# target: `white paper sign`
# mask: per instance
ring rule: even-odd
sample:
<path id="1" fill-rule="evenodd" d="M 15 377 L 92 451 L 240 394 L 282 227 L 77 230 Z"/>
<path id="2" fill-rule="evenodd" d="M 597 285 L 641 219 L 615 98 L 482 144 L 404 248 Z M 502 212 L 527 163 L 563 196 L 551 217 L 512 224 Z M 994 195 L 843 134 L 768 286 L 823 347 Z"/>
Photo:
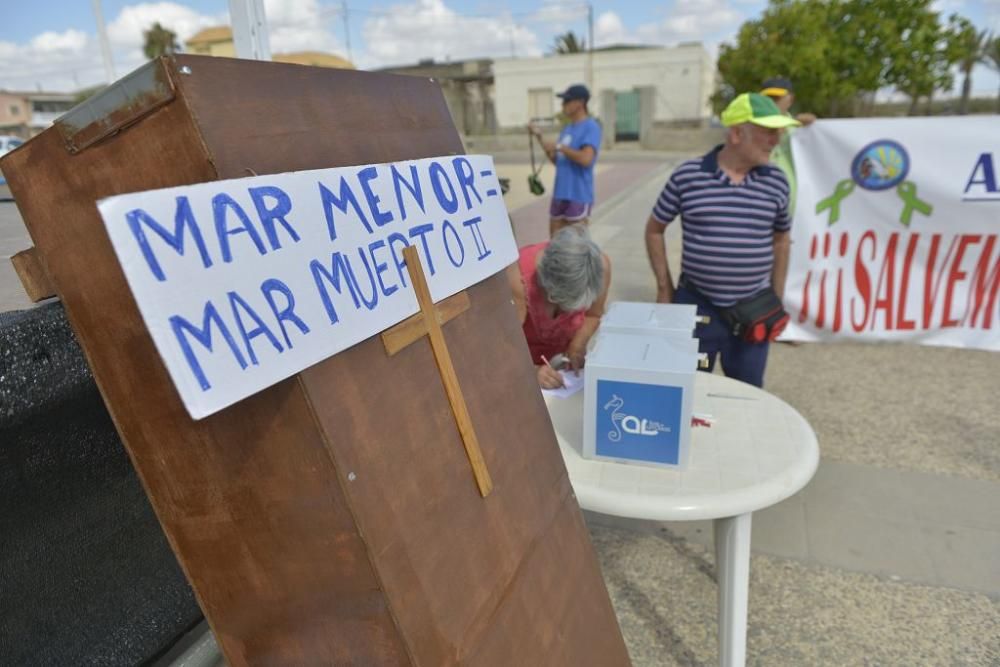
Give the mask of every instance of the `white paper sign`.
<path id="1" fill-rule="evenodd" d="M 450 156 L 405 162 L 297 172 L 222 181 L 116 196 L 98 202 L 99 211 L 147 327 L 189 414 L 196 419 L 205 417 L 398 323 L 419 310 L 401 252 L 408 245 L 416 246 L 435 303 L 495 274 L 517 259 L 518 253 L 492 160 L 489 156 Z"/>
<path id="2" fill-rule="evenodd" d="M 782 338 L 811 341 L 888 341 L 1000 350 L 1000 116 L 967 116 L 963 117 L 866 119 L 821 121 L 793 133 L 792 143 L 799 188 L 792 232 L 792 251 L 784 302 L 793 319 Z"/>

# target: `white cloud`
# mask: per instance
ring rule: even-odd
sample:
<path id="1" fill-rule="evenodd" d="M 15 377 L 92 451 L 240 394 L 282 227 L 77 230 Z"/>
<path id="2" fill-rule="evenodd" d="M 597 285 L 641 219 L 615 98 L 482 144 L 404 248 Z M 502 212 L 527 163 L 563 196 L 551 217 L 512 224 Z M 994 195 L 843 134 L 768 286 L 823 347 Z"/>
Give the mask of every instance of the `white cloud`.
<path id="1" fill-rule="evenodd" d="M 0 41 L 0 88 L 17 90 L 42 88 L 51 91 L 71 91 L 106 81 L 106 75 L 94 25 L 90 35 L 78 28 L 59 32 L 46 31 L 23 43 Z M 125 6 L 106 25 L 112 52 L 116 77 L 120 77 L 143 64 L 146 60 L 142 53 L 143 33 L 156 22 L 176 33 L 181 44 L 203 28 L 229 24 L 228 12 L 216 15 L 203 14 L 183 4 L 167 2 L 145 2 Z M 312 50 L 344 54 L 331 23 L 337 16 L 321 8 L 318 0 L 265 0 L 272 51 L 277 52 Z"/>
<path id="2" fill-rule="evenodd" d="M 338 40 L 329 28 L 330 15 L 322 11 L 317 0 L 265 0 L 265 13 L 267 17 L 271 52 L 283 52 L 308 50 L 337 52 L 341 50 Z M 113 45 L 118 48 L 141 50 L 143 42 L 143 32 L 157 22 L 176 33 L 181 44 L 203 28 L 231 24 L 228 13 L 217 15 L 202 14 L 184 5 L 172 2 L 144 3 L 124 7 L 119 14 L 108 26 L 108 33 Z"/>
<path id="3" fill-rule="evenodd" d="M 460 15 L 448 7 L 443 0 L 418 0 L 412 3 L 394 5 L 385 14 L 367 19 L 362 28 L 368 52 L 360 59 L 363 67 L 374 67 L 416 63 L 419 59 L 454 60 L 485 57 L 533 56 L 542 54 L 537 37 L 532 31 L 510 19 Z"/>
<path id="4" fill-rule="evenodd" d="M 660 20 L 636 26 L 633 30 L 629 30 L 616 12 L 610 11 L 602 13 L 595 22 L 595 42 L 599 47 L 615 43 L 635 43 L 673 45 L 679 42 L 701 41 L 710 52 L 714 54 L 719 41 L 731 38 L 747 18 L 743 11 L 736 9 L 733 4 L 745 6 L 757 0 L 678 0 L 666 11 Z"/>
<path id="5" fill-rule="evenodd" d="M 265 0 L 265 11 L 268 22 L 271 52 L 322 51 L 347 57 L 339 39 L 331 28 L 331 21 L 340 15 L 321 8 L 317 0 Z"/>
<path id="6" fill-rule="evenodd" d="M 156 3 L 142 3 L 124 6 L 115 18 L 107 24 L 107 33 L 112 50 L 115 73 L 118 78 L 143 65 L 147 60 L 142 51 L 144 43 L 144 32 L 149 30 L 155 22 L 176 34 L 178 42 L 182 49 L 185 41 L 204 28 L 228 23 L 228 15 L 204 15 L 184 5 L 173 2 L 158 2 Z"/>
<path id="7" fill-rule="evenodd" d="M 184 41 L 203 28 L 227 23 L 228 17 L 203 15 L 186 6 L 171 2 L 143 3 L 123 7 L 118 16 L 107 25 L 108 35 L 113 47 L 121 49 L 142 49 L 144 39 L 143 35 L 156 21 L 165 28 L 174 32 L 182 46 Z"/>
<path id="8" fill-rule="evenodd" d="M 85 47 L 87 42 L 87 35 L 79 30 L 71 29 L 61 33 L 57 33 L 49 31 L 42 33 L 31 40 L 30 47 L 40 53 L 77 53 Z"/>
<path id="9" fill-rule="evenodd" d="M 102 71 L 101 63 L 95 41 L 79 30 L 71 29 L 60 33 L 48 31 L 38 35 L 25 44 L 0 41 L 0 88 L 11 90 L 33 90 L 37 88 L 56 91 L 69 91 L 100 80 Z"/>
<path id="10" fill-rule="evenodd" d="M 945 17 L 949 14 L 955 12 L 959 12 L 964 9 L 965 0 L 934 0 L 931 4 L 931 8 L 933 11 L 941 13 Z"/>
<path id="11" fill-rule="evenodd" d="M 598 46 L 619 42 L 666 45 L 670 46 L 682 42 L 700 41 L 714 58 L 719 42 L 732 38 L 748 16 L 742 10 L 735 8 L 734 3 L 746 8 L 755 0 L 676 0 L 660 20 L 639 25 L 632 30 L 626 29 L 617 13 L 605 12 L 597 19 L 595 40 Z"/>
<path id="12" fill-rule="evenodd" d="M 586 39 L 586 30 L 587 8 L 583 4 L 575 5 L 567 5 L 561 0 L 545 0 L 540 8 L 525 18 L 526 22 L 534 25 L 539 24 L 544 25 L 546 30 L 554 34 L 562 34 L 571 30 Z"/>
<path id="13" fill-rule="evenodd" d="M 695 40 L 708 41 L 715 38 L 721 33 L 734 33 L 745 18 L 741 13 L 733 8 L 727 0 L 677 0 L 665 19 L 659 26 L 662 39 L 667 42 Z"/>
<path id="14" fill-rule="evenodd" d="M 996 33 L 1000 33 L 1000 0 L 984 0 L 983 5 L 983 9 L 985 22 L 985 26 Z"/>
<path id="15" fill-rule="evenodd" d="M 595 34 L 595 46 L 599 47 L 608 45 L 628 43 L 637 41 L 629 32 L 626 28 L 619 15 L 613 11 L 606 11 L 598 16 L 595 22 L 594 30 Z"/>

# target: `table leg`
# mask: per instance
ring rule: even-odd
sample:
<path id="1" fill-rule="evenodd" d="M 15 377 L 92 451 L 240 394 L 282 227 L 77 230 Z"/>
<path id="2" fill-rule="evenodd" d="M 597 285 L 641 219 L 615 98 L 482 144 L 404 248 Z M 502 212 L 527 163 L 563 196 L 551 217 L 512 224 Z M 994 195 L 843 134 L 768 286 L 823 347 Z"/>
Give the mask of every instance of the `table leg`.
<path id="1" fill-rule="evenodd" d="M 713 520 L 718 586 L 719 645 L 719 664 L 723 667 L 744 667 L 746 658 L 746 642 L 751 528 L 751 513 Z"/>

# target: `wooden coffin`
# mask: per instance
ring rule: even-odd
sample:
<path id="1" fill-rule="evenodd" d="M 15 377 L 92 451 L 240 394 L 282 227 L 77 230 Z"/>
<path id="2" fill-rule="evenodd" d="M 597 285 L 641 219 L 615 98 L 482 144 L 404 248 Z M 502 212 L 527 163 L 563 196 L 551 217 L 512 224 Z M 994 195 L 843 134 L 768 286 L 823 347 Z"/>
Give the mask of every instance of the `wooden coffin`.
<path id="1" fill-rule="evenodd" d="M 95 207 L 96 200 L 115 194 L 260 174 L 421 158 L 465 152 L 438 85 L 429 79 L 221 58 L 178 56 L 150 63 L 75 110 L 2 162 L 46 275 L 62 300 L 111 413 L 165 531 L 230 665 L 628 665 L 626 650 L 539 391 L 504 276 L 498 274 L 468 290 L 470 308 L 444 325 L 444 334 L 495 489 L 480 497 L 426 336 L 390 357 L 378 335 L 199 422 L 188 417 L 144 326 Z"/>

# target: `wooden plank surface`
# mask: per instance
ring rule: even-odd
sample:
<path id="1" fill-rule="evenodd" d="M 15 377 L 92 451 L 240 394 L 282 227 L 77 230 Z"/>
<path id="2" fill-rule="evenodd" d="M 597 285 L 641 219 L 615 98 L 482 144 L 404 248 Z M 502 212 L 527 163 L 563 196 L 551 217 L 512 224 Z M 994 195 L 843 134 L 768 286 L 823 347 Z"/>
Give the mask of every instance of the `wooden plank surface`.
<path id="1" fill-rule="evenodd" d="M 378 337 L 358 344 L 350 355 L 339 355 L 300 373 L 341 474 L 354 473 L 354 479 L 344 479 L 344 488 L 388 596 L 397 603 L 393 609 L 403 636 L 421 665 L 627 665 L 628 658 L 589 537 L 568 478 L 516 314 L 506 276 L 502 272 L 469 289 L 470 310 L 442 327 L 495 490 L 483 500 L 469 474 L 469 463 L 438 377 L 430 344 L 419 342 L 388 358 Z"/>

